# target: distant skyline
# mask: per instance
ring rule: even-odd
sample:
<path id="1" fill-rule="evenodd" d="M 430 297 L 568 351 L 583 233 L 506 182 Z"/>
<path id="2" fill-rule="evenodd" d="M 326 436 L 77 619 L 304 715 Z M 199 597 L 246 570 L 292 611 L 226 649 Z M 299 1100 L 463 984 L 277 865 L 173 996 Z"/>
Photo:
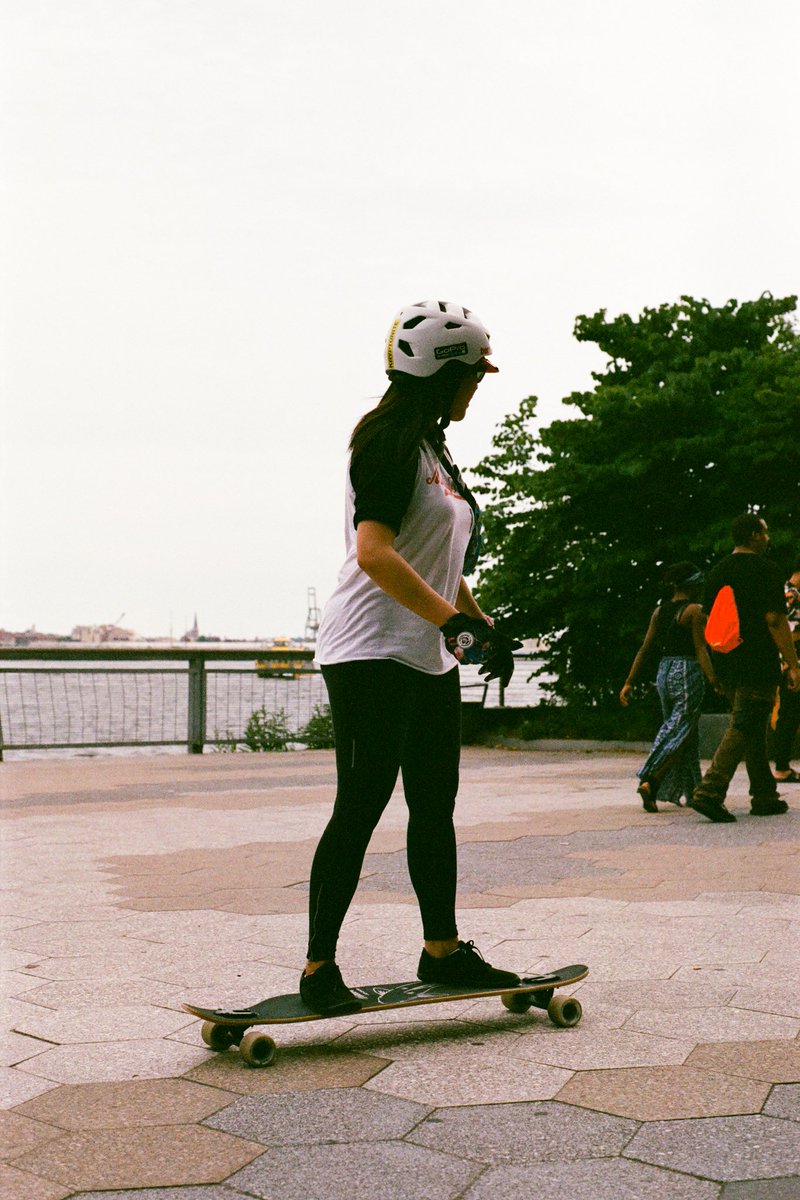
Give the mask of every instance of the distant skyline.
<path id="1" fill-rule="evenodd" d="M 230 641 L 238 639 L 228 637 L 224 632 L 205 630 L 200 625 L 197 618 L 180 630 L 173 624 L 167 632 L 148 635 L 116 623 L 93 625 L 82 622 L 78 622 L 69 629 L 49 629 L 39 628 L 34 622 L 13 629 L 0 626 L 0 634 L 12 634 L 18 636 L 55 637 L 65 640 L 75 639 L 81 633 L 108 631 L 109 634 L 132 635 L 135 640 L 151 641 L 168 639 L 178 641 L 185 639 Z M 303 624 L 304 628 L 299 632 L 281 634 L 268 632 L 250 640 L 260 641 L 274 638 L 289 637 L 302 640 L 306 634 L 304 617 Z M 107 640 L 120 640 L 110 635 Z"/>
<path id="2" fill-rule="evenodd" d="M 485 380 L 464 424 L 451 428 L 450 447 L 465 473 L 489 452 L 498 423 L 528 394 L 538 394 L 543 424 L 565 414 L 562 398 L 589 386 L 603 359 L 571 336 L 575 316 L 601 309 L 635 314 L 688 293 L 716 303 L 798 291 L 797 54 L 800 8 L 794 0 L 674 0 L 668 7 L 631 0 L 566 0 L 560 6 L 462 3 L 401 10 L 383 0 L 343 0 L 335 6 L 256 0 L 25 0 L 0 0 L 0 155 L 0 254 L 3 554 L 0 560 L 0 626 L 58 631 L 123 620 L 141 636 L 181 635 L 197 613 L 202 632 L 245 639 L 303 632 L 308 586 L 324 604 L 343 558 L 346 447 L 351 428 L 385 388 L 381 347 L 392 316 L 401 306 L 429 296 L 469 304 L 489 326 L 500 374 Z"/>

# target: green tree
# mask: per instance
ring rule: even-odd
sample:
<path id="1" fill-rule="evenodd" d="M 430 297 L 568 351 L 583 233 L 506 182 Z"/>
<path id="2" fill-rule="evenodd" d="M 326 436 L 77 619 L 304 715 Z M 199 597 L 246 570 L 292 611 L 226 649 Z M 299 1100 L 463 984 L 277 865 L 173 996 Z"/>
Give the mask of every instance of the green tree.
<path id="1" fill-rule="evenodd" d="M 790 317 L 797 297 L 777 299 L 766 293 L 755 301 L 715 306 L 686 296 L 680 302 L 609 320 L 605 311 L 576 318 L 575 337 L 596 344 L 609 358 L 590 392 L 573 393 L 565 400 L 578 414 L 536 431 L 536 398 L 531 396 L 498 428 L 491 453 L 474 469 L 489 500 L 486 509 L 486 542 L 491 554 L 478 581 L 479 600 L 517 635 L 546 639 L 546 668 L 557 676 L 553 694 L 569 702 L 601 703 L 614 700 L 659 594 L 660 568 L 687 558 L 705 567 L 730 549 L 730 519 L 748 508 L 759 510 L 771 527 L 774 557 L 782 562 L 798 551 L 800 538 L 800 336 Z"/>

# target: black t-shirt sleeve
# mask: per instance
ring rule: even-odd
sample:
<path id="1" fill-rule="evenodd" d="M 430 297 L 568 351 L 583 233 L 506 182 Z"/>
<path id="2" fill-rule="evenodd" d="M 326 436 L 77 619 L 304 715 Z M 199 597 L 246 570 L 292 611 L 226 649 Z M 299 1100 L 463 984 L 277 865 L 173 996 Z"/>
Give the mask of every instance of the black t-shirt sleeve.
<path id="1" fill-rule="evenodd" d="M 411 460 L 401 460 L 395 443 L 389 434 L 385 433 L 374 437 L 366 447 L 353 457 L 350 467 L 350 478 L 355 492 L 354 527 L 364 520 L 373 520 L 386 525 L 398 533 L 413 492 L 418 469 L 419 456 L 415 455 Z"/>

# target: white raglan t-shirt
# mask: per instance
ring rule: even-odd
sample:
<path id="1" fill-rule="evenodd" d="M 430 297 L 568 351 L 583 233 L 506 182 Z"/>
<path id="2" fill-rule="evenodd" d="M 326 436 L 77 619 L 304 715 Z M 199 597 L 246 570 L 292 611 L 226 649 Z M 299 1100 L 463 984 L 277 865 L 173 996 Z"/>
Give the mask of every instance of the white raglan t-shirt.
<path id="1" fill-rule="evenodd" d="M 364 452 L 357 471 L 348 472 L 346 495 L 346 558 L 333 593 L 325 607 L 318 634 L 316 661 L 320 666 L 367 659 L 392 659 L 428 674 L 445 674 L 455 665 L 438 628 L 390 597 L 359 567 L 356 558 L 356 521 L 364 519 L 379 520 L 396 530 L 395 549 L 434 590 L 455 605 L 473 522 L 472 508 L 457 489 L 436 451 L 425 441 L 420 448 L 415 478 L 405 470 L 406 483 L 402 482 L 403 469 L 394 464 L 391 443 L 384 437 Z"/>

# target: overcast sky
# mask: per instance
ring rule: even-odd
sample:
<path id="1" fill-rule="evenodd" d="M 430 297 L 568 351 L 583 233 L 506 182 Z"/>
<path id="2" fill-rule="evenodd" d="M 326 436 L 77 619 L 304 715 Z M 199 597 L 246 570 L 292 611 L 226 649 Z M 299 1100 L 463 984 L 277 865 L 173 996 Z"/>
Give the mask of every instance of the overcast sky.
<path id="1" fill-rule="evenodd" d="M 182 634 L 197 612 L 202 633 L 244 638 L 304 632 L 307 587 L 329 596 L 343 555 L 343 494 L 347 439 L 354 423 L 384 390 L 382 342 L 395 310 L 422 298 L 448 299 L 471 306 L 491 331 L 499 375 L 484 382 L 464 424 L 452 427 L 449 445 L 463 468 L 488 454 L 496 425 L 528 394 L 538 394 L 544 423 L 562 414 L 561 397 L 588 386 L 603 357 L 571 336 L 576 314 L 634 312 L 690 294 L 717 302 L 798 291 L 798 58 L 800 7 L 795 0 L 583 0 L 399 5 L 381 0 L 0 0 L 2 392 L 3 541 L 0 627 L 67 632 L 76 624 L 121 621 L 142 635 Z"/>

